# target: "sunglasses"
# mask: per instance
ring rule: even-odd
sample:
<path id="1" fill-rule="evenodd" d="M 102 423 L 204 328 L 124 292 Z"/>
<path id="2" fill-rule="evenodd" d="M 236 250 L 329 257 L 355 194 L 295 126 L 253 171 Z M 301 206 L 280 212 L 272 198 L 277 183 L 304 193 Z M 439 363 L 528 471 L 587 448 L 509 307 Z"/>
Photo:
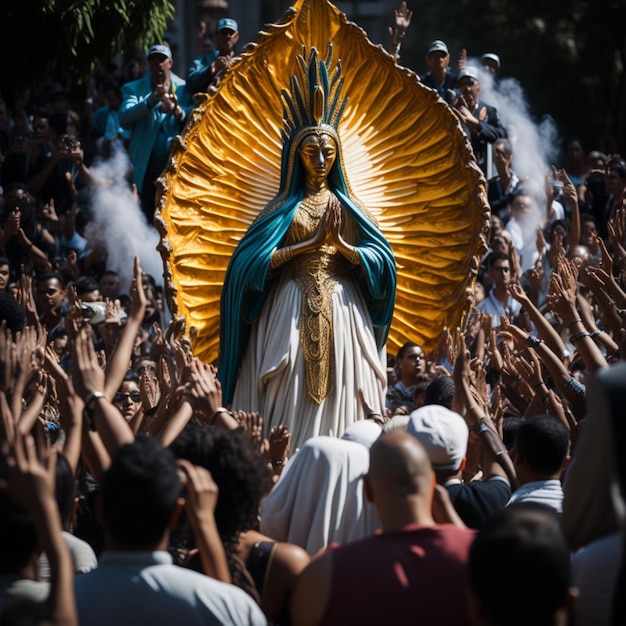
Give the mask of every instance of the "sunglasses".
<path id="1" fill-rule="evenodd" d="M 5 202 L 5 207 L 13 209 L 17 208 L 20 209 L 29 206 L 29 200 L 27 196 L 22 196 Z"/>
<path id="2" fill-rule="evenodd" d="M 130 398 L 132 402 L 136 403 L 141 401 L 141 395 L 139 391 L 131 391 L 133 392 L 125 393 L 119 392 L 115 394 L 113 401 L 116 403 L 120 403 L 124 402 L 126 398 Z"/>

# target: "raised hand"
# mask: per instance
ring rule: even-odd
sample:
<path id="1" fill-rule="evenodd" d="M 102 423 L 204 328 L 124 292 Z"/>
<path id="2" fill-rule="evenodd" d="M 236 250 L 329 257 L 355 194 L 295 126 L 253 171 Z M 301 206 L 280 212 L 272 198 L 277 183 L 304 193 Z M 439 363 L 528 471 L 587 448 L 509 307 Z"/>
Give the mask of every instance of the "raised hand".
<path id="1" fill-rule="evenodd" d="M 492 368 L 499 372 L 502 372 L 504 367 L 504 361 L 502 353 L 499 348 L 497 341 L 495 328 L 491 324 L 491 316 L 485 316 L 490 321 L 489 330 L 489 335 L 488 333 L 489 341 L 486 350 L 487 355 L 489 359 L 489 363 Z M 507 316 L 501 316 L 501 325 L 503 319 Z"/>
<path id="2" fill-rule="evenodd" d="M 4 458 L 8 455 L 15 439 L 15 435 L 17 428 L 16 421 L 13 415 L 6 393 L 4 389 L 0 389 L 0 453 Z"/>
<path id="3" fill-rule="evenodd" d="M 576 292 L 577 290 L 577 280 L 579 268 L 574 262 L 567 259 L 561 259 L 557 267 L 557 271 L 564 281 L 564 284 L 568 290 Z"/>
<path id="4" fill-rule="evenodd" d="M 143 319 L 145 312 L 147 301 L 144 289 L 143 290 L 142 277 L 143 273 L 139 261 L 139 256 L 134 256 L 134 276 L 131 284 L 130 293 L 132 302 L 131 315 Z"/>
<path id="5" fill-rule="evenodd" d="M 93 343 L 93 335 L 91 327 L 88 324 L 80 328 L 76 335 L 72 344 L 72 377 L 76 390 L 80 397 L 84 399 L 94 392 L 102 392 L 105 387 L 105 374 L 100 365 Z"/>
<path id="6" fill-rule="evenodd" d="M 159 323 L 154 322 L 152 326 L 153 334 L 150 350 L 150 358 L 156 362 L 159 360 L 160 356 L 166 352 L 167 350 L 165 343 L 165 339 L 163 333 L 163 331 Z"/>
<path id="7" fill-rule="evenodd" d="M 546 172 L 544 175 L 545 190 L 547 203 L 548 207 L 550 207 L 554 198 L 553 172 Z"/>
<path id="8" fill-rule="evenodd" d="M 538 252 L 541 258 L 543 256 L 546 249 L 546 242 L 544 233 L 542 228 L 538 227 L 536 230 L 536 247 Z"/>
<path id="9" fill-rule="evenodd" d="M 0 321 L 0 391 L 12 392 L 13 386 L 13 367 L 15 347 L 13 340 L 13 335 L 11 330 L 7 327 L 6 320 Z"/>
<path id="10" fill-rule="evenodd" d="M 40 324 L 35 301 L 33 294 L 32 283 L 32 279 L 26 272 L 22 271 L 18 284 L 17 300 L 20 305 L 26 311 L 28 324 L 33 326 L 40 327 Z"/>
<path id="11" fill-rule="evenodd" d="M 120 314 L 121 308 L 121 304 L 119 300 L 112 300 L 106 297 L 105 304 L 105 323 L 112 324 L 121 324 Z"/>
<path id="12" fill-rule="evenodd" d="M 286 425 L 282 424 L 272 428 L 268 438 L 269 445 L 269 458 L 273 465 L 281 462 L 284 463 L 289 456 L 290 450 L 291 433 Z"/>
<path id="13" fill-rule="evenodd" d="M 572 205 L 572 206 L 578 207 L 578 194 L 576 188 L 563 168 L 558 169 L 553 166 L 552 171 L 554 179 L 563 183 L 564 187 L 563 192 Z"/>
<path id="14" fill-rule="evenodd" d="M 7 460 L 8 472 L 8 479 L 0 479 L 0 489 L 19 507 L 35 515 L 39 513 L 42 501 L 54 502 L 56 452 L 52 447 L 43 461 L 38 458 L 37 451 L 33 437 L 29 434 L 23 435 L 16 430 Z"/>
<path id="15" fill-rule="evenodd" d="M 263 437 L 263 418 L 258 413 L 254 412 L 249 413 L 245 412 L 243 414 L 242 425 L 250 437 L 255 447 L 262 455 L 267 456 L 269 449 L 269 441 Z"/>
<path id="16" fill-rule="evenodd" d="M 518 355 L 515 359 L 518 374 L 525 381 L 535 390 L 543 383 L 543 381 L 540 362 L 534 350 L 530 349 L 525 353 L 529 356 Z"/>
<path id="17" fill-rule="evenodd" d="M 174 399 L 175 395 L 175 386 L 173 377 L 170 370 L 170 363 L 164 354 L 159 358 L 157 370 L 159 375 L 159 380 L 161 391 L 161 397 L 166 398 L 168 403 Z"/>
<path id="18" fill-rule="evenodd" d="M 190 524 L 194 530 L 197 530 L 205 520 L 214 521 L 213 515 L 216 507 L 219 495 L 219 489 L 208 470 L 202 467 L 192 465 L 188 460 L 180 459 L 176 462 L 179 468 L 183 473 L 185 478 L 184 483 L 187 494 L 185 500 L 185 506 Z"/>
<path id="19" fill-rule="evenodd" d="M 224 548 L 218 532 L 214 514 L 219 494 L 219 490 L 209 471 L 203 467 L 191 465 L 188 461 L 180 459 L 177 463 L 182 474 L 187 493 L 185 501 L 185 508 L 190 525 L 194 532 L 196 542 L 201 556 L 203 571 L 207 575 L 227 583 L 231 583 L 231 578 Z"/>
<path id="20" fill-rule="evenodd" d="M 452 377 L 455 383 L 459 388 L 465 384 L 469 386 L 471 382 L 470 378 L 469 353 L 465 346 L 463 333 L 458 333 L 456 337 L 456 357 L 453 362 L 454 362 Z"/>
<path id="21" fill-rule="evenodd" d="M 12 365 L 12 372 L 13 376 L 12 385 L 12 408 L 15 415 L 21 414 L 21 406 L 23 393 L 30 380 L 38 371 L 43 360 L 43 354 L 39 354 L 37 331 L 32 327 L 26 326 L 21 333 L 16 334 L 14 343 L 16 348 Z"/>
<path id="22" fill-rule="evenodd" d="M 558 261 L 556 272 L 552 272 L 547 298 L 551 311 L 562 319 L 566 319 L 571 313 L 576 311 L 575 303 L 576 299 L 577 286 L 576 282 L 577 270 L 570 261 L 563 258 Z"/>
<path id="23" fill-rule="evenodd" d="M 67 289 L 68 307 L 68 311 L 66 317 L 66 328 L 71 343 L 85 322 L 82 314 L 81 305 L 81 301 L 77 296 L 75 287 L 72 285 Z"/>
<path id="24" fill-rule="evenodd" d="M 53 197 L 48 202 L 43 205 L 42 212 L 43 218 L 51 222 L 59 222 L 59 217 L 56 212 Z"/>
<path id="25" fill-rule="evenodd" d="M 406 2 L 402 2 L 399 9 L 395 10 L 395 28 L 404 34 L 410 25 L 411 20 L 413 15 L 413 11 L 409 10 L 407 6 Z"/>
<path id="26" fill-rule="evenodd" d="M 512 283 L 508 285 L 508 291 L 511 296 L 523 306 L 527 305 L 530 301 L 527 294 L 519 283 Z"/>
<path id="27" fill-rule="evenodd" d="M 475 357 L 470 362 L 470 370 L 473 374 L 474 384 L 476 390 L 482 402 L 486 403 L 488 399 L 488 391 L 485 371 L 480 360 Z"/>
<path id="28" fill-rule="evenodd" d="M 613 218 L 609 220 L 613 229 L 616 242 L 619 246 L 621 252 L 624 250 L 623 246 L 626 239 L 626 210 L 623 205 L 616 208 L 615 214 Z M 613 245 L 614 249 L 617 249 L 617 246 Z"/>
<path id="29" fill-rule="evenodd" d="M 210 365 L 201 363 L 196 357 L 193 357 L 190 362 L 188 370 L 185 379 L 185 393 L 190 394 L 193 398 L 192 404 L 195 410 L 204 421 L 210 424 L 216 412 L 221 406 L 222 399 L 221 388 Z"/>
<path id="30" fill-rule="evenodd" d="M 490 402 L 489 413 L 493 418 L 494 423 L 501 437 L 502 437 L 502 421 L 504 414 L 504 406 L 502 390 L 502 383 L 497 383 L 493 391 Z"/>
<path id="31" fill-rule="evenodd" d="M 395 24 L 393 27 L 389 27 L 388 31 L 392 41 L 392 46 L 391 53 L 395 56 L 396 60 L 399 58 L 399 51 L 401 42 L 410 24 L 413 14 L 414 13 L 407 8 L 406 2 L 402 2 L 399 9 L 395 10 Z"/>
<path id="32" fill-rule="evenodd" d="M 140 375 L 139 385 L 144 413 L 150 410 L 158 405 L 160 398 L 160 390 L 157 378 L 151 375 L 150 371 L 145 371 Z"/>
<path id="33" fill-rule="evenodd" d="M 510 323 L 508 319 L 503 318 L 503 322 L 500 327 L 500 331 L 498 335 L 503 338 L 513 340 L 518 350 L 525 350 L 529 343 L 530 334 L 516 325 Z M 538 342 L 538 339 L 533 339 Z"/>

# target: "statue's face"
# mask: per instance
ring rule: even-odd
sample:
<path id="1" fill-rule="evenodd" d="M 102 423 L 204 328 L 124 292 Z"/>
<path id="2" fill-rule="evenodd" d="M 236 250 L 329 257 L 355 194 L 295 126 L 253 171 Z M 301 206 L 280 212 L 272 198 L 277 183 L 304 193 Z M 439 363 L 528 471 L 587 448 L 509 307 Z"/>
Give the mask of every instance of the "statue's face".
<path id="1" fill-rule="evenodd" d="M 301 162 L 305 172 L 305 177 L 312 182 L 317 182 L 325 180 L 335 161 L 337 151 L 335 143 L 332 137 L 327 134 L 323 134 L 312 133 L 304 138 L 298 149 Z"/>

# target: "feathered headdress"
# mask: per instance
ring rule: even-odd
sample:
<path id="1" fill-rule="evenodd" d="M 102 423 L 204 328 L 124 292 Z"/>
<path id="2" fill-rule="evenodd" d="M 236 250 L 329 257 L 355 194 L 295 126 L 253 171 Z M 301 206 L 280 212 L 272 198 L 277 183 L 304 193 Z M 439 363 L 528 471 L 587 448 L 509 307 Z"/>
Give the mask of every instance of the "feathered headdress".
<path id="1" fill-rule="evenodd" d="M 301 135 L 309 134 L 312 128 L 317 128 L 321 132 L 327 132 L 336 137 L 339 121 L 347 102 L 347 98 L 341 99 L 341 95 L 344 79 L 341 75 L 341 64 L 339 60 L 332 69 L 332 42 L 328 48 L 326 61 L 318 59 L 318 52 L 316 48 L 311 48 L 308 63 L 305 58 L 306 48 L 302 46 L 302 54 L 297 56 L 298 62 L 297 75 L 291 76 L 290 91 L 282 89 L 284 127 L 281 134 L 284 142 L 290 141 L 298 143 Z"/>

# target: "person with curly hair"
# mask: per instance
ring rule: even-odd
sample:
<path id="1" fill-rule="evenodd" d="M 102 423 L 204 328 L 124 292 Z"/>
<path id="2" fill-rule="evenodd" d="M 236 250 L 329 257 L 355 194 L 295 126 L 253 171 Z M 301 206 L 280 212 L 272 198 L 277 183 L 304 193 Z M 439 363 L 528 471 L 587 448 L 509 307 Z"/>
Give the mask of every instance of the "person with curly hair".
<path id="1" fill-rule="evenodd" d="M 295 545 L 277 541 L 258 532 L 258 514 L 260 502 L 271 487 L 271 475 L 264 460 L 254 447 L 247 433 L 242 429 L 231 431 L 219 431 L 193 420 L 173 443 L 171 448 L 175 455 L 208 469 L 219 489 L 219 496 L 215 511 L 215 517 L 219 533 L 224 544 L 233 582 L 257 598 L 266 617 L 275 624 L 288 624 L 288 603 L 298 575 L 309 563 L 309 556 L 303 549 Z M 196 558 L 192 557 L 189 566 L 195 566 Z"/>

